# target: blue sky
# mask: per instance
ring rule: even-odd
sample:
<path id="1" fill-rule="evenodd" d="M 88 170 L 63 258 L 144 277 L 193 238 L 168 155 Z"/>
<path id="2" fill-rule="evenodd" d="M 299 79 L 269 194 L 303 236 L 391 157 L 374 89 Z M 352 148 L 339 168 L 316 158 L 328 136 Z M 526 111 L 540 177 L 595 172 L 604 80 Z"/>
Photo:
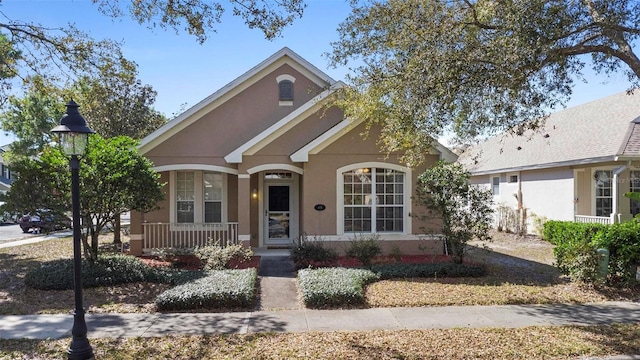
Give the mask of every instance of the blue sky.
<path id="1" fill-rule="evenodd" d="M 271 41 L 266 40 L 260 31 L 248 29 L 243 21 L 228 14 L 223 17 L 217 33 L 212 33 L 203 45 L 198 44 L 195 38 L 183 32 L 177 35 L 172 29 L 166 30 L 158 28 L 151 30 L 127 18 L 111 19 L 99 13 L 96 6 L 89 0 L 1 0 L 0 9 L 7 17 L 17 20 L 34 22 L 51 27 L 61 27 L 70 22 L 96 39 L 111 39 L 124 42 L 123 49 L 125 56 L 139 65 L 140 78 L 143 83 L 151 85 L 157 92 L 155 108 L 170 117 L 180 111 L 182 104 L 186 104 L 185 110 L 242 74 L 283 47 L 287 46 L 335 79 L 342 80 L 347 72 L 345 68 L 328 68 L 328 61 L 322 54 L 331 50 L 330 42 L 337 40 L 337 26 L 351 12 L 347 0 L 308 0 L 304 16 L 282 32 L 283 36 Z M 608 78 L 587 73 L 588 84 L 577 84 L 571 101 L 567 106 L 574 106 L 625 90 L 628 85 L 621 74 Z M 0 134 L 0 144 L 6 144 L 14 139 Z"/>

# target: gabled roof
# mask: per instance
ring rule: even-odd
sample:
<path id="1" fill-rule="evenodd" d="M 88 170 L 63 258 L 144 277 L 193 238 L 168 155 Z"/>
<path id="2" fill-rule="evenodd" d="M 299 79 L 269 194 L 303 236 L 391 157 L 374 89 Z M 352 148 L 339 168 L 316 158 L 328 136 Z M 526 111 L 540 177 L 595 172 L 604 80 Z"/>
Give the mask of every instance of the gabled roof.
<path id="1" fill-rule="evenodd" d="M 280 50 L 251 69 L 184 112 L 141 140 L 140 151 L 143 154 L 155 147 L 174 134 L 185 128 L 229 99 L 242 91 L 257 81 L 261 79 L 261 75 L 269 72 L 275 68 L 284 64 L 289 65 L 306 76 L 320 87 L 324 88 L 336 84 L 335 80 L 312 64 L 297 54 L 287 47 L 285 47 Z"/>
<path id="2" fill-rule="evenodd" d="M 457 160 L 475 175 L 586 164 L 634 158 L 640 159 L 640 114 L 640 92 L 630 95 L 623 92 L 551 114 L 546 120 L 543 127 L 536 131 L 527 131 L 521 136 L 505 133 L 496 136 L 465 151 Z"/>
<path id="3" fill-rule="evenodd" d="M 252 155 L 256 152 L 276 139 L 297 124 L 304 120 L 307 115 L 318 110 L 322 106 L 322 100 L 326 98 L 338 89 L 343 87 L 344 83 L 340 82 L 336 82 L 328 89 L 324 91 L 283 118 L 247 142 L 243 144 L 225 157 L 225 161 L 229 163 L 242 163 L 242 155 Z"/>

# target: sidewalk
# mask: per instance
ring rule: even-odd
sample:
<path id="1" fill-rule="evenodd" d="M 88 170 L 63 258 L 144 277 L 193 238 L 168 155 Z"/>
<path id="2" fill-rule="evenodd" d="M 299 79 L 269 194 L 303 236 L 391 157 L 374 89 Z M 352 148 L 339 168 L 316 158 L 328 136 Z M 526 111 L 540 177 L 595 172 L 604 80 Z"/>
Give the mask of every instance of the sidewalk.
<path id="1" fill-rule="evenodd" d="M 294 310 L 217 313 L 86 314 L 89 338 L 151 337 L 183 334 L 190 335 L 219 334 L 242 334 L 268 332 L 318 332 L 341 331 L 461 328 L 514 328 L 532 326 L 595 325 L 603 324 L 640 322 L 640 303 L 624 302 L 609 302 L 596 304 L 574 305 L 533 305 L 432 307 L 410 308 L 383 308 L 340 310 Z M 28 338 L 32 339 L 61 338 L 69 337 L 73 321 L 72 314 L 0 316 L 0 338 L 7 339 Z"/>
<path id="2" fill-rule="evenodd" d="M 62 231 L 58 231 L 47 234 L 44 234 L 40 236 L 24 238 L 25 239 L 14 240 L 0 243 L 0 248 L 5 248 L 12 247 L 39 242 L 52 239 L 68 237 L 72 236 L 72 230 L 64 230 Z"/>

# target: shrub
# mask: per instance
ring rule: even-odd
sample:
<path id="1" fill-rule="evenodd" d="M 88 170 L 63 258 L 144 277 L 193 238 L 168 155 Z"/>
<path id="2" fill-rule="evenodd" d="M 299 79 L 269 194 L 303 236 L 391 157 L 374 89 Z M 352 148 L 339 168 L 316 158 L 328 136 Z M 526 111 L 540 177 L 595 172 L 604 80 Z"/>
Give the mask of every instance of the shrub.
<path id="1" fill-rule="evenodd" d="M 378 264 L 370 266 L 369 269 L 376 274 L 381 279 L 408 278 L 431 278 L 454 277 L 480 277 L 486 275 L 486 267 L 478 264 L 438 263 L 410 264 Z"/>
<path id="2" fill-rule="evenodd" d="M 379 241 L 379 237 L 377 234 L 372 236 L 357 236 L 351 241 L 349 246 L 346 251 L 346 256 L 356 258 L 361 264 L 365 266 L 369 266 L 374 257 L 379 255 L 382 253 L 381 248 Z"/>
<path id="3" fill-rule="evenodd" d="M 609 250 L 609 261 L 608 272 L 610 282 L 614 283 L 634 281 L 636 274 L 635 266 L 640 265 L 640 222 L 634 220 L 627 222 L 618 224 L 614 224 L 606 228 L 606 231 L 602 231 L 596 234 L 593 239 L 593 244 L 595 248 L 605 248 Z"/>
<path id="4" fill-rule="evenodd" d="M 126 255 L 117 255 L 111 254 L 106 256 L 101 256 L 92 264 L 83 259 L 81 263 L 82 271 L 82 285 L 87 288 L 144 281 L 153 277 L 154 269 L 146 265 L 137 257 Z M 29 270 L 25 277 L 25 284 L 36 289 L 47 290 L 65 290 L 74 288 L 74 266 L 73 259 L 59 259 L 42 264 L 40 267 Z"/>
<path id="5" fill-rule="evenodd" d="M 205 270 L 221 270 L 228 267 L 230 261 L 235 258 L 242 260 L 249 260 L 253 254 L 252 250 L 250 248 L 246 248 L 241 245 L 229 245 L 225 247 L 220 246 L 219 242 L 215 243 L 211 243 L 201 247 L 196 247 L 194 250 L 194 255 L 200 259 L 202 268 Z"/>
<path id="6" fill-rule="evenodd" d="M 309 267 L 312 267 L 320 263 L 325 264 L 329 264 L 335 262 L 338 258 L 338 254 L 335 250 L 325 247 L 322 238 L 319 236 L 314 236 L 313 240 L 309 240 L 306 234 L 303 234 L 295 240 L 295 244 L 290 251 L 290 256 L 297 269 Z"/>
<path id="7" fill-rule="evenodd" d="M 206 276 L 177 286 L 164 292 L 157 297 L 155 302 L 159 310 L 189 310 L 201 308 L 216 308 L 220 309 L 237 308 L 252 308 L 255 302 L 256 294 L 257 272 L 255 268 L 239 270 L 220 270 L 207 272 Z"/>
<path id="8" fill-rule="evenodd" d="M 605 248 L 609 250 L 609 261 L 607 281 L 610 284 L 615 284 L 632 282 L 635 277 L 635 270 L 633 265 L 640 263 L 640 223 L 636 220 L 617 224 L 609 225 L 580 223 L 556 221 L 547 221 L 544 225 L 544 235 L 545 239 L 556 245 L 554 252 L 556 263 L 561 272 L 568 275 L 575 280 L 587 282 L 594 282 L 602 280 L 598 270 L 599 263 L 596 249 Z"/>
<path id="9" fill-rule="evenodd" d="M 589 242 L 596 233 L 606 228 L 607 225 L 591 223 L 579 223 L 567 221 L 561 221 L 549 220 L 544 223 L 543 228 L 543 238 L 551 243 L 555 245 L 562 245 L 567 243 L 584 242 Z"/>
<path id="10" fill-rule="evenodd" d="M 364 286 L 378 279 L 377 275 L 369 270 L 361 269 L 335 268 L 322 268 L 318 269 L 303 269 L 298 272 L 298 279 L 303 301 L 307 307 L 329 307 L 362 304 L 364 301 Z"/>

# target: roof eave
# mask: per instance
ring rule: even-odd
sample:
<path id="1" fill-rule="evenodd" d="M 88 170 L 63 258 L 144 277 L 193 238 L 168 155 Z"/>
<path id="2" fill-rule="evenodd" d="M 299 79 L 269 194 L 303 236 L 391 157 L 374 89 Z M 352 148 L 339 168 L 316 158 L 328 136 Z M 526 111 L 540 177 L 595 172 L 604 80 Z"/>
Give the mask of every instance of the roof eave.
<path id="1" fill-rule="evenodd" d="M 549 169 L 552 168 L 593 164 L 611 161 L 620 161 L 618 156 L 607 156 L 590 158 L 571 160 L 551 163 L 537 164 L 533 165 L 519 166 L 504 168 L 481 170 L 478 171 L 470 170 L 472 176 L 486 175 L 491 174 L 520 171 Z"/>

